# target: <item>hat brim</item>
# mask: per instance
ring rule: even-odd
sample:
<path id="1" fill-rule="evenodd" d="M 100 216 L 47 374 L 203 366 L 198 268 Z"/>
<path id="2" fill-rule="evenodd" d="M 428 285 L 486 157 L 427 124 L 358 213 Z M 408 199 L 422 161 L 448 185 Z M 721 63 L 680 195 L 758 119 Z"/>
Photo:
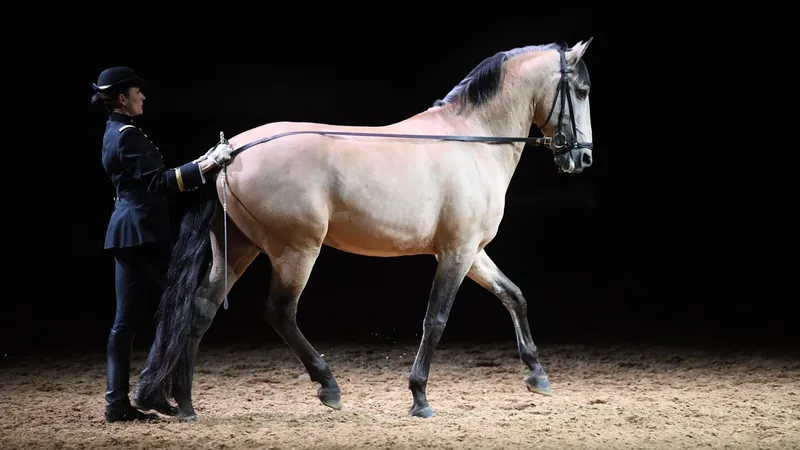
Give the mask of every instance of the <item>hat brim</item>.
<path id="1" fill-rule="evenodd" d="M 135 86 L 142 88 L 147 88 L 148 86 L 147 82 L 141 78 L 137 77 L 126 79 L 113 84 L 99 86 L 93 82 L 94 89 L 98 92 L 106 92 L 123 89 Z"/>

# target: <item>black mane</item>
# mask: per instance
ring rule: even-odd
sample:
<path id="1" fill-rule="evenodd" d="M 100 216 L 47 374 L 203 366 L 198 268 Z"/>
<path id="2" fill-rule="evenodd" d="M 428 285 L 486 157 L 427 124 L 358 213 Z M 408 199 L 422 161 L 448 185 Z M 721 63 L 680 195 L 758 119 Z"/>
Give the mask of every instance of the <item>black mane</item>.
<path id="1" fill-rule="evenodd" d="M 505 61 L 516 55 L 535 51 L 564 49 L 565 51 L 569 50 L 565 44 L 559 43 L 550 43 L 550 44 L 521 47 L 497 53 L 485 59 L 470 71 L 468 75 L 447 94 L 444 99 L 436 100 L 433 106 L 442 106 L 448 104 L 465 104 L 469 103 L 475 106 L 482 106 L 494 97 L 499 89 Z M 585 67 L 577 71 L 580 78 L 584 78 L 588 81 L 588 72 Z"/>

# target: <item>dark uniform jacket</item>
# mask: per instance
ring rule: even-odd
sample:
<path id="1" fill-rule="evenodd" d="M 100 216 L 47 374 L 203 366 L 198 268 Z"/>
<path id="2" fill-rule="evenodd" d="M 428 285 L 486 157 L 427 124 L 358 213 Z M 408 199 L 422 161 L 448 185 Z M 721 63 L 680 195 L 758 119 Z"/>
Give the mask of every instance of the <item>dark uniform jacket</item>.
<path id="1" fill-rule="evenodd" d="M 160 151 L 134 123 L 131 117 L 112 111 L 107 122 L 103 140 L 102 163 L 108 176 L 116 189 L 115 207 L 110 218 L 105 238 L 104 249 L 117 248 L 141 245 L 147 243 L 163 243 L 170 241 L 170 227 L 167 194 L 194 189 L 205 183 L 204 177 L 197 163 L 191 162 L 174 169 L 165 167 Z"/>

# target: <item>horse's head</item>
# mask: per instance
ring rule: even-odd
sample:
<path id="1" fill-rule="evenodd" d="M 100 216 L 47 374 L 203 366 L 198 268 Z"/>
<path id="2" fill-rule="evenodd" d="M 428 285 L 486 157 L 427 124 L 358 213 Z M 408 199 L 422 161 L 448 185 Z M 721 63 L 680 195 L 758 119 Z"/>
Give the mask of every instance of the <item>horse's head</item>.
<path id="1" fill-rule="evenodd" d="M 582 58 L 593 38 L 585 42 L 578 42 L 574 47 L 567 49 L 558 48 L 553 58 L 547 60 L 544 75 L 541 79 L 541 91 L 535 98 L 534 109 L 534 123 L 545 136 L 551 137 L 550 147 L 554 153 L 554 161 L 562 171 L 569 173 L 579 173 L 592 164 L 592 131 L 589 100 L 590 82 L 588 70 Z"/>

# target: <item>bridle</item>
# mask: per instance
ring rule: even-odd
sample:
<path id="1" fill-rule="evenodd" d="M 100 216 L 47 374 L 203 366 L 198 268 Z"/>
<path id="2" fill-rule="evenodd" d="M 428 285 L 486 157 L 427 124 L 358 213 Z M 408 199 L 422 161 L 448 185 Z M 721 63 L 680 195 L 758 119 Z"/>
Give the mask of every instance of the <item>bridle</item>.
<path id="1" fill-rule="evenodd" d="M 544 123 L 548 123 L 553 113 L 557 100 L 561 100 L 558 125 L 556 132 L 552 137 L 520 137 L 488 136 L 410 134 L 359 132 L 315 130 L 299 130 L 276 134 L 246 144 L 232 151 L 231 157 L 253 147 L 279 138 L 293 135 L 312 134 L 331 136 L 355 136 L 450 141 L 496 143 L 507 143 L 522 142 L 543 147 L 552 146 L 554 155 L 559 156 L 574 150 L 584 148 L 593 150 L 593 143 L 577 141 L 577 127 L 573 111 L 573 104 L 569 88 L 568 74 L 574 71 L 568 68 L 564 49 L 559 45 L 558 50 L 560 57 L 560 80 L 547 118 Z M 224 236 L 225 248 L 224 252 L 225 264 L 224 274 L 225 280 L 225 288 L 224 308 L 228 310 L 227 285 L 227 204 L 226 197 L 227 185 L 226 180 L 227 164 L 222 165 Z M 569 140 L 563 132 L 563 118 L 567 106 L 569 106 L 573 140 Z M 220 140 L 217 145 L 229 143 L 220 131 Z"/>
<path id="2" fill-rule="evenodd" d="M 573 150 L 584 148 L 593 149 L 593 143 L 577 141 L 577 127 L 574 114 L 572 99 L 568 84 L 569 82 L 567 74 L 575 71 L 572 69 L 568 69 L 565 54 L 563 49 L 559 47 L 561 70 L 561 78 L 554 97 L 549 114 L 544 122 L 545 124 L 549 123 L 556 104 L 560 97 L 561 103 L 557 131 L 552 137 L 553 145 L 557 150 L 553 153 L 557 156 Z M 562 130 L 563 126 L 563 117 L 565 110 L 565 102 L 569 107 L 569 115 L 572 128 L 573 141 L 569 141 Z"/>

